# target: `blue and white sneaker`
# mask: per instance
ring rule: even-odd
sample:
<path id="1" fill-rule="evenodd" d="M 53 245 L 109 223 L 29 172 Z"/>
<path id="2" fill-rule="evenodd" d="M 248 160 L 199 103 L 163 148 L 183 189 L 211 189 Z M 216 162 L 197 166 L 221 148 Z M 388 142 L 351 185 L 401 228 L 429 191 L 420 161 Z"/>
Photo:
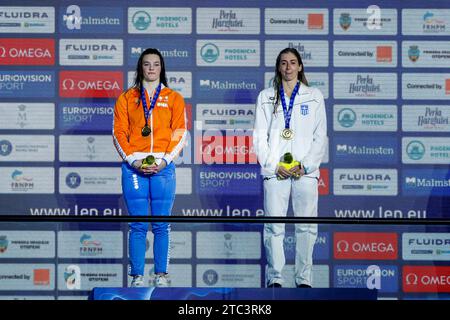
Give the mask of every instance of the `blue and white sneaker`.
<path id="1" fill-rule="evenodd" d="M 155 277 L 154 283 L 155 287 L 170 287 L 171 285 L 171 281 L 168 274 L 156 274 Z"/>
<path id="2" fill-rule="evenodd" d="M 135 275 L 137 276 L 133 276 L 133 278 L 130 287 L 144 287 L 144 277 L 141 275 Z"/>

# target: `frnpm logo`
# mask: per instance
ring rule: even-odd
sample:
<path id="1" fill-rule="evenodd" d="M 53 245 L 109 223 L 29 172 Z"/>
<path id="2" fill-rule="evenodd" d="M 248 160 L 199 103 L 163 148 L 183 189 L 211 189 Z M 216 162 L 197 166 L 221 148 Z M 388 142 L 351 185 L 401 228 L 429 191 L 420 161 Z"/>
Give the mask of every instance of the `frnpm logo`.
<path id="1" fill-rule="evenodd" d="M 10 39 L 2 38 L 0 41 L 0 65 L 54 65 L 55 61 L 55 39 L 42 39 L 22 38 Z"/>
<path id="2" fill-rule="evenodd" d="M 403 181 L 403 194 L 406 195 L 446 196 L 450 193 L 450 172 L 446 169 L 405 169 L 403 172 L 402 183 Z"/>
<path id="3" fill-rule="evenodd" d="M 450 266 L 403 266 L 403 292 L 450 292 Z"/>
<path id="4" fill-rule="evenodd" d="M 378 233 L 362 232 L 348 233 L 336 232 L 334 235 L 334 258 L 337 259 L 372 260 L 393 260 L 397 259 L 398 253 L 398 244 L 397 233 Z"/>
<path id="5" fill-rule="evenodd" d="M 205 195 L 223 194 L 228 195 L 240 195 L 244 194 L 251 195 L 259 195 L 262 191 L 262 184 L 260 172 L 260 167 L 256 165 L 250 166 L 215 165 L 213 166 L 198 166 L 195 179 L 196 190 L 198 194 Z"/>
<path id="6" fill-rule="evenodd" d="M 61 71 L 59 79 L 59 93 L 61 98 L 117 98 L 123 92 L 123 76 L 122 72 L 112 71 Z"/>
<path id="7" fill-rule="evenodd" d="M 397 266 L 389 265 L 370 266 L 368 265 L 336 265 L 334 268 L 334 287 L 339 288 L 362 288 L 377 289 L 381 292 L 398 292 L 398 280 L 399 274 Z"/>

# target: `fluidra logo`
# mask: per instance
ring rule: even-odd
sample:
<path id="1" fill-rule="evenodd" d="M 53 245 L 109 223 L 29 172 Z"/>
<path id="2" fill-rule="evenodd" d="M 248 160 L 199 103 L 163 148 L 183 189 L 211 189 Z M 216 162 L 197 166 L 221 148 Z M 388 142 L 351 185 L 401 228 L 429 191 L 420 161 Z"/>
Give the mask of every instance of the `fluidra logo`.
<path id="1" fill-rule="evenodd" d="M 66 13 L 68 14 L 63 16 L 63 20 L 66 21 L 66 26 L 69 30 L 73 30 L 75 29 L 80 30 L 81 28 L 81 23 L 82 19 L 81 14 L 81 8 L 77 5 L 71 5 L 67 8 Z"/>

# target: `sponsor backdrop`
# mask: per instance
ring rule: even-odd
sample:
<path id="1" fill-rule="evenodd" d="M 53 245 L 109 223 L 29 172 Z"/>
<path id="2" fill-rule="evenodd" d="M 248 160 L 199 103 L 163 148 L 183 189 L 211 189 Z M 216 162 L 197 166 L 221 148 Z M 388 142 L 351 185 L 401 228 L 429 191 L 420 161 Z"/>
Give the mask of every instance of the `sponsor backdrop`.
<path id="1" fill-rule="evenodd" d="M 173 214 L 185 216 L 263 217 L 262 181 L 251 138 L 256 97 L 261 90 L 271 85 L 276 56 L 283 47 L 294 47 L 301 53 L 309 82 L 324 93 L 328 122 L 329 147 L 321 169 L 319 211 L 320 217 L 403 218 L 450 218 L 450 1 L 283 1 L 205 1 L 190 4 L 180 0 L 130 1 L 4 1 L 0 5 L 0 214 L 46 216 L 50 215 L 105 216 L 128 214 L 121 194 L 120 159 L 112 144 L 111 131 L 114 101 L 132 82 L 138 55 L 147 47 L 159 47 L 167 63 L 169 85 L 185 97 L 189 120 L 189 142 L 177 161 L 177 195 Z M 127 286 L 127 224 L 2 224 L 0 230 L 0 298 L 83 299 L 94 286 Z M 450 232 L 444 227 L 321 226 L 314 255 L 314 287 L 377 287 L 383 299 L 449 298 L 450 291 Z M 263 287 L 266 267 L 261 224 L 173 224 L 171 263 L 173 286 L 224 287 Z M 293 226 L 288 226 L 285 244 L 288 262 L 285 272 L 288 286 L 292 286 L 295 249 Z M 148 250 L 146 277 L 153 271 L 153 254 Z M 149 233 L 149 249 L 153 240 Z"/>

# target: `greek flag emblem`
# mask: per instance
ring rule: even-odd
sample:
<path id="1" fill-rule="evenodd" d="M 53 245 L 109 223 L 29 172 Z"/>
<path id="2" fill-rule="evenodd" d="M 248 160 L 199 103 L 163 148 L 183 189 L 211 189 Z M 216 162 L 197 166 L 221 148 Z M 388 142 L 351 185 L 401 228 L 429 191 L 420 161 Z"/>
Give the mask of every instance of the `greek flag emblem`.
<path id="1" fill-rule="evenodd" d="M 305 116 L 306 114 L 307 116 L 309 112 L 309 108 L 308 105 L 301 105 L 301 114 Z"/>

